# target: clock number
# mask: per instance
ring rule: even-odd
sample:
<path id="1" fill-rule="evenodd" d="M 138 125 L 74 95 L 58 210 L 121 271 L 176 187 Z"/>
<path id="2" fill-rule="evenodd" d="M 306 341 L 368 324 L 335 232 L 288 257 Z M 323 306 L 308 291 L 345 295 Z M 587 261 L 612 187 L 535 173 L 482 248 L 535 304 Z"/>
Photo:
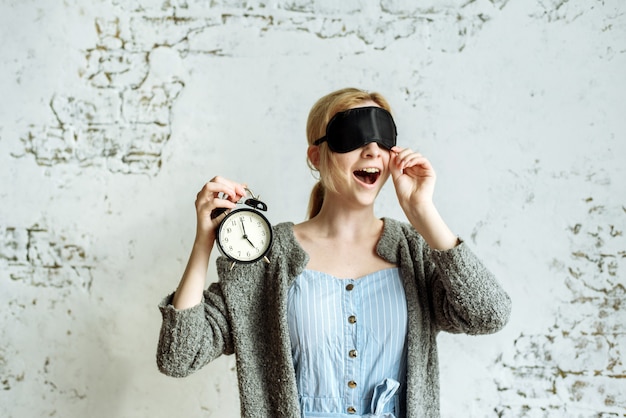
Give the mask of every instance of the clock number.
<path id="1" fill-rule="evenodd" d="M 263 216 L 247 209 L 247 211 L 237 211 L 230 216 L 221 225 L 218 232 L 218 236 L 220 248 L 223 254 L 234 262 L 251 262 L 254 260 L 259 260 L 269 249 L 271 242 L 271 238 L 272 230 Z"/>

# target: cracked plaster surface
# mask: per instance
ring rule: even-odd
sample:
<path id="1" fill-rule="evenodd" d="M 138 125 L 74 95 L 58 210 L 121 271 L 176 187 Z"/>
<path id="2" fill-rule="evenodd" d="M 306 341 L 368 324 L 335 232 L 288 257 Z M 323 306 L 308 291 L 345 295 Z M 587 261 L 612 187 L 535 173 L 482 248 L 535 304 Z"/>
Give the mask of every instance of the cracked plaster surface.
<path id="1" fill-rule="evenodd" d="M 504 353 L 501 365 L 503 372 L 496 380 L 501 399 L 497 412 L 501 417 L 552 416 L 557 413 L 569 416 L 623 416 L 626 399 L 626 364 L 624 360 L 626 333 L 626 284 L 624 271 L 626 260 L 626 241 L 623 228 L 626 220 L 626 206 L 607 207 L 587 197 L 588 217 L 570 227 L 570 257 L 565 260 L 553 260 L 552 269 L 563 281 L 570 294 L 564 294 L 564 303 L 560 303 L 554 324 L 540 334 L 520 335 L 514 342 L 512 350 Z"/>
<path id="2" fill-rule="evenodd" d="M 624 60 L 625 9 L 619 1 L 546 0 L 453 0 L 416 2 L 397 0 L 343 2 L 303 0 L 282 1 L 112 0 L 90 20 L 88 39 L 96 40 L 79 51 L 81 61 L 67 71 L 76 77 L 43 99 L 48 117 L 42 116 L 14 136 L 0 126 L 0 147 L 6 164 L 23 168 L 30 178 L 12 177 L 0 194 L 5 199 L 29 186 L 36 168 L 47 178 L 36 199 L 69 197 L 65 205 L 41 208 L 43 214 L 66 221 L 80 210 L 96 213 L 80 226 L 63 227 L 12 216 L 0 217 L 0 263 L 4 309 L 0 337 L 8 343 L 0 347 L 0 416 L 24 416 L 25 410 L 38 416 L 172 416 L 181 407 L 191 414 L 237 416 L 237 391 L 232 358 L 182 382 L 171 382 L 156 373 L 152 359 L 155 334 L 154 306 L 164 289 L 162 276 L 178 276 L 186 252 L 167 240 L 188 242 L 174 213 L 183 212 L 171 190 L 183 188 L 167 170 L 166 147 L 190 154 L 195 150 L 183 148 L 181 114 L 195 111 L 181 106 L 210 69 L 189 67 L 240 60 L 249 64 L 266 59 L 268 44 L 284 46 L 273 50 L 272 58 L 281 64 L 302 61 L 334 51 L 333 58 L 361 65 L 371 56 L 377 59 L 399 53 L 420 58 L 397 61 L 414 65 L 400 71 L 392 59 L 385 68 L 392 77 L 400 77 L 395 94 L 410 107 L 437 112 L 464 102 L 468 82 L 456 73 L 439 86 L 427 88 L 446 67 L 485 59 L 485 68 L 502 66 L 511 56 L 490 57 L 484 39 L 507 38 L 515 29 L 541 39 L 518 38 L 533 45 L 532 54 L 549 45 L 560 55 L 570 44 L 551 38 L 557 29 L 593 28 L 585 34 L 604 46 L 588 58 L 597 65 L 589 71 L 602 77 L 605 64 Z M 617 164 L 611 158 L 612 150 L 603 155 L 610 166 L 606 169 L 589 157 L 589 172 L 571 166 L 546 171 L 546 157 L 535 150 L 531 134 L 520 123 L 500 138 L 481 138 L 496 148 L 501 142 L 517 158 L 499 165 L 484 154 L 481 161 L 499 174 L 488 193 L 498 194 L 467 236 L 510 281 L 527 279 L 512 261 L 521 247 L 534 256 L 546 275 L 533 280 L 556 294 L 549 319 L 530 318 L 531 330 L 515 322 L 498 343 L 498 353 L 478 380 L 471 380 L 473 391 L 455 387 L 443 397 L 444 416 L 498 417 L 626 417 L 626 372 L 623 360 L 626 349 L 625 258 L 624 226 L 626 202 Z M 526 218 L 540 219 L 540 227 L 560 233 L 568 248 L 558 252 L 546 242 L 509 249 L 511 236 L 531 233 L 512 229 Z M 552 226 L 563 220 L 545 195 L 564 188 L 601 190 L 573 201 L 565 227 Z M 542 102 L 547 107 L 516 110 L 525 124 L 550 130 L 554 115 L 568 110 L 562 102 Z M 500 101 L 493 120 L 488 102 L 502 100 L 500 91 L 463 103 L 489 124 L 506 115 L 507 102 Z M 612 147 L 626 130 L 599 117 L 596 129 L 583 140 Z M 598 80 L 590 80 L 586 89 L 572 86 L 584 108 L 600 115 L 610 113 L 592 93 Z M 541 66 L 527 65 L 530 83 L 524 92 L 539 102 L 548 94 L 541 81 Z M 89 209 L 90 197 L 88 176 L 96 176 L 108 203 Z M 454 143 L 441 134 L 438 145 L 464 149 L 465 133 Z M 515 293 L 516 303 L 532 303 L 537 294 L 523 286 L 527 301 Z M 564 66 L 558 76 L 583 73 L 588 69 Z M 442 380 L 456 382 L 458 371 L 444 369 Z M 471 352 L 472 343 L 462 341 L 451 349 Z M 157 188 L 157 200 L 142 201 L 150 188 Z M 371 82 L 386 81 L 384 73 L 367 74 Z M 511 84 L 525 82 L 519 73 L 511 74 Z M 464 123 L 452 118 L 443 127 Z M 113 247 L 106 258 L 100 246 Z M 120 232 L 107 230 L 119 222 Z M 68 173 L 78 173 L 77 179 L 67 179 Z M 438 104 L 438 94 L 448 95 Z M 44 7 L 37 14 L 45 20 Z M 480 80 L 487 88 L 492 80 Z M 220 150 L 210 143 L 212 154 Z M 460 196 L 463 189 L 451 187 Z"/>
<path id="3" fill-rule="evenodd" d="M 47 228 L 36 225 L 29 228 L 6 227 L 0 230 L 0 267 L 11 280 L 22 282 L 29 286 L 60 289 L 67 288 L 81 288 L 89 292 L 93 280 L 92 271 L 96 262 L 87 255 L 85 249 L 81 246 L 67 241 L 67 237 L 55 237 Z"/>
<path id="4" fill-rule="evenodd" d="M 492 16 L 507 5 L 507 1 L 492 1 L 448 2 L 441 6 L 435 4 L 418 7 L 399 1 L 383 1 L 369 14 L 357 13 L 366 3 L 349 6 L 337 6 L 338 2 L 300 2 L 278 2 L 270 4 L 247 2 L 216 2 L 207 7 L 204 3 L 176 2 L 143 2 L 113 3 L 129 14 L 109 19 L 97 18 L 94 26 L 98 40 L 97 44 L 85 51 L 86 66 L 79 71 L 89 97 L 78 97 L 59 94 L 51 98 L 49 105 L 55 120 L 53 124 L 33 125 L 21 139 L 25 152 L 14 157 L 33 156 L 38 165 L 74 164 L 81 167 L 100 166 L 112 172 L 157 175 L 162 163 L 162 150 L 171 137 L 172 108 L 185 85 L 185 80 L 169 76 L 162 80 L 150 76 L 152 72 L 168 72 L 150 59 L 155 51 L 169 49 L 183 60 L 191 54 L 207 54 L 225 57 L 249 54 L 236 31 L 251 30 L 250 36 L 262 37 L 271 34 L 305 33 L 321 39 L 356 38 L 362 45 L 357 53 L 386 48 L 401 39 L 414 38 L 428 49 L 459 52 Z"/>

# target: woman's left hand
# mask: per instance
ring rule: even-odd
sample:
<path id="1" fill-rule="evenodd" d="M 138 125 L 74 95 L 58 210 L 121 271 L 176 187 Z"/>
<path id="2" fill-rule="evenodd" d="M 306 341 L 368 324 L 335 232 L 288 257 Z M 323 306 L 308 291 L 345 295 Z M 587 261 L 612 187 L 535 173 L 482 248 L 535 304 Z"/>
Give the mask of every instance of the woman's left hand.
<path id="1" fill-rule="evenodd" d="M 415 208 L 422 205 L 432 205 L 436 178 L 436 174 L 430 162 L 421 154 L 410 149 L 395 146 L 391 149 L 390 164 L 390 168 L 391 174 L 400 204 L 405 210 L 409 208 Z"/>
<path id="2" fill-rule="evenodd" d="M 445 250 L 455 247 L 459 242 L 458 238 L 444 222 L 434 205 L 433 199 L 436 176 L 434 169 L 428 160 L 419 153 L 396 146 L 391 149 L 390 163 L 389 165 L 399 202 L 409 221 L 417 231 L 425 240 L 432 249 Z"/>

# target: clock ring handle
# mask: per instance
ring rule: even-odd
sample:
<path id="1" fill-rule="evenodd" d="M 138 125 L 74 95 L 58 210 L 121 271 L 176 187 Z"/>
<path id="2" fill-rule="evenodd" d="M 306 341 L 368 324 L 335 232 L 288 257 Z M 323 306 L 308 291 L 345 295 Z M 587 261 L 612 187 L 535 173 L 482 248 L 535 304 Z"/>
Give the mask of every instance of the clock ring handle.
<path id="1" fill-rule="evenodd" d="M 267 205 L 263 202 L 253 198 L 248 198 L 244 203 L 246 205 L 258 210 L 264 211 L 268 211 Z M 226 208 L 216 208 L 211 211 L 210 218 L 214 219 L 224 213 L 229 209 Z"/>
<path id="2" fill-rule="evenodd" d="M 266 211 L 268 210 L 267 205 L 263 202 L 259 200 L 259 196 L 255 196 L 253 192 L 247 187 L 245 189 L 252 197 L 245 200 L 244 204 L 257 210 Z M 226 212 L 229 209 L 225 208 L 216 208 L 211 211 L 210 218 L 214 219 Z M 240 202 L 235 202 L 236 204 L 240 204 Z"/>
<path id="3" fill-rule="evenodd" d="M 268 210 L 267 205 L 263 202 L 255 198 L 249 198 L 243 203 L 246 205 L 258 210 L 266 211 Z"/>

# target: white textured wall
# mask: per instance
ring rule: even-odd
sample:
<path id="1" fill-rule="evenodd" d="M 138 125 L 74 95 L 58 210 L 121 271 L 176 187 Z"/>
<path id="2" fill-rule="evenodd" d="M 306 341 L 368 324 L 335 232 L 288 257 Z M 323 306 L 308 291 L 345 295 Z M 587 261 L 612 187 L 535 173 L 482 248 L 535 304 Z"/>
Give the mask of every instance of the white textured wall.
<path id="1" fill-rule="evenodd" d="M 193 201 L 202 184 L 217 173 L 247 183 L 269 203 L 271 221 L 302 221 L 312 180 L 305 164 L 304 124 L 310 106 L 321 95 L 346 85 L 381 91 L 393 104 L 402 144 L 425 152 L 440 173 L 436 201 L 452 228 L 461 234 L 499 277 L 515 301 L 511 322 L 505 330 L 490 337 L 441 336 L 442 408 L 444 417 L 626 417 L 626 237 L 626 3 L 622 0 L 384 0 L 376 1 L 110 0 L 49 2 L 0 0 L 0 417 L 237 417 L 239 409 L 233 357 L 220 359 L 190 378 L 179 380 L 160 375 L 153 361 L 160 323 L 157 302 L 177 284 L 192 242 L 195 223 Z M 388 186 L 379 203 L 379 214 L 403 218 Z"/>

